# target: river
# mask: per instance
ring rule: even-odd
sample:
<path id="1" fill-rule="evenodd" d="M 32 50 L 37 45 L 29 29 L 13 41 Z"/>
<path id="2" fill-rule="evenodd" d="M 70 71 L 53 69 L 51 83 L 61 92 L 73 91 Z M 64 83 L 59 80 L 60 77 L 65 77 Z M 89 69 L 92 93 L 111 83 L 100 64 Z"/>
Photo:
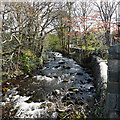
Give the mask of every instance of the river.
<path id="1" fill-rule="evenodd" d="M 66 111 L 72 107 L 70 106 L 76 105 L 76 107 L 81 106 L 83 106 L 89 98 L 92 98 L 95 94 L 94 80 L 89 74 L 85 72 L 85 70 L 72 59 L 64 57 L 60 53 L 56 52 L 50 52 L 49 55 L 48 60 L 47 62 L 39 72 L 40 74 L 33 77 L 32 78 L 27 76 L 23 79 L 19 81 L 19 83 L 14 85 L 9 83 L 9 82 L 6 84 L 10 84 L 11 87 L 10 87 L 5 95 L 4 94 L 2 105 L 4 106 L 9 103 L 13 105 L 13 107 L 8 111 L 10 115 L 14 118 L 54 118 L 58 119 L 58 116 L 60 112 L 62 112 Z"/>

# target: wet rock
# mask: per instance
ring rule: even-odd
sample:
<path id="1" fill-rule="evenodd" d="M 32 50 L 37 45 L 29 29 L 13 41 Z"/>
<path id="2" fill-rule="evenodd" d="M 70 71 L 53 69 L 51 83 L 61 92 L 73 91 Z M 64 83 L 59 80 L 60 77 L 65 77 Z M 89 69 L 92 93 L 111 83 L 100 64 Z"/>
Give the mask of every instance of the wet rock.
<path id="1" fill-rule="evenodd" d="M 57 119 L 58 113 L 54 111 L 51 116 L 51 118 L 56 119 Z"/>
<path id="2" fill-rule="evenodd" d="M 83 75 L 83 73 L 79 72 L 75 75 Z"/>
<path id="3" fill-rule="evenodd" d="M 92 86 L 87 89 L 90 91 L 92 91 L 94 88 L 94 86 Z"/>
<path id="4" fill-rule="evenodd" d="M 81 84 L 85 84 L 87 82 L 85 80 L 81 80 L 80 82 Z"/>
<path id="5" fill-rule="evenodd" d="M 75 72 L 70 72 L 70 75 L 73 75 L 74 73 Z"/>
<path id="6" fill-rule="evenodd" d="M 52 103 L 47 103 L 48 108 L 50 108 L 52 105 Z"/>
<path id="7" fill-rule="evenodd" d="M 34 90 L 33 92 L 28 91 L 24 94 L 27 96 L 32 96 L 34 94 Z"/>
<path id="8" fill-rule="evenodd" d="M 84 70 L 89 74 L 91 74 L 91 70 L 89 69 Z"/>
<path id="9" fill-rule="evenodd" d="M 60 90 L 57 89 L 53 91 L 52 94 L 53 95 L 59 95 L 61 93 Z"/>
<path id="10" fill-rule="evenodd" d="M 32 101 L 35 102 L 39 102 L 42 101 L 38 98 L 36 98 Z"/>
<path id="11" fill-rule="evenodd" d="M 63 82 L 68 82 L 69 80 L 68 79 L 64 79 Z"/>
<path id="12" fill-rule="evenodd" d="M 68 107 L 65 107 L 61 109 L 59 108 L 57 108 L 56 111 L 61 113 L 65 113 L 70 110 L 72 109 Z"/>
<path id="13" fill-rule="evenodd" d="M 74 103 L 82 106 L 84 105 L 84 102 L 82 101 L 77 101 Z"/>
<path id="14" fill-rule="evenodd" d="M 20 96 L 24 96 L 26 94 L 24 92 L 20 92 L 19 94 Z"/>
<path id="15" fill-rule="evenodd" d="M 67 102 L 65 101 L 72 99 L 70 97 L 66 96 L 65 95 L 62 99 L 62 102 Z"/>
<path id="16" fill-rule="evenodd" d="M 61 65 L 57 65 L 56 67 L 55 65 L 55 68 L 59 68 L 60 66 Z"/>
<path id="17" fill-rule="evenodd" d="M 91 80 L 93 79 L 89 78 L 87 79 L 87 83 L 89 83 L 93 81 Z"/>
<path id="18" fill-rule="evenodd" d="M 90 77 L 93 77 L 93 74 L 89 74 Z"/>
<path id="19" fill-rule="evenodd" d="M 64 65 L 63 68 L 66 69 L 70 69 L 70 67 L 66 65 Z"/>
<path id="20" fill-rule="evenodd" d="M 52 118 L 56 118 L 58 114 L 57 113 L 55 108 L 50 107 L 50 108 L 47 109 L 47 113 L 51 116 L 49 119 Z"/>
<path id="21" fill-rule="evenodd" d="M 72 91 L 76 93 L 79 92 L 79 89 L 78 89 L 74 87 L 71 87 L 67 90 Z"/>
<path id="22" fill-rule="evenodd" d="M 51 102 L 56 102 L 58 100 L 52 95 L 48 97 L 48 100 Z"/>
<path id="23" fill-rule="evenodd" d="M 75 87 L 71 87 L 67 90 L 72 91 L 73 91 L 74 88 L 75 90 Z"/>
<path id="24" fill-rule="evenodd" d="M 78 93 L 79 91 L 79 89 L 73 89 L 73 93 L 74 92 Z"/>
<path id="25" fill-rule="evenodd" d="M 60 113 L 58 116 L 58 119 L 60 119 L 66 116 L 67 114 L 67 112 L 62 112 L 64 113 Z"/>
<path id="26" fill-rule="evenodd" d="M 34 79 L 34 82 L 39 83 L 40 81 L 38 79 Z"/>
<path id="27" fill-rule="evenodd" d="M 48 74 L 45 76 L 48 77 L 52 78 L 52 75 Z"/>
<path id="28" fill-rule="evenodd" d="M 68 101 L 62 103 L 66 106 L 73 104 L 72 105 L 75 103 L 70 100 L 66 100 Z"/>
<path id="29" fill-rule="evenodd" d="M 82 92 L 78 92 L 82 95 L 84 93 Z"/>
<path id="30" fill-rule="evenodd" d="M 53 75 L 54 78 L 58 78 L 58 76 L 57 75 Z"/>
<path id="31" fill-rule="evenodd" d="M 69 92 L 68 91 L 66 95 L 69 96 L 74 94 L 74 92 L 70 91 Z"/>
<path id="32" fill-rule="evenodd" d="M 23 89 L 22 87 L 18 87 L 16 90 L 20 92 L 24 90 Z"/>
<path id="33" fill-rule="evenodd" d="M 70 74 L 73 74 L 77 72 L 76 68 L 75 69 L 74 67 L 70 68 L 70 72 L 69 70 Z"/>
<path id="34" fill-rule="evenodd" d="M 66 63 L 64 62 L 66 61 L 61 60 L 57 63 L 62 64 Z"/>
<path id="35" fill-rule="evenodd" d="M 84 90 L 83 89 L 79 89 L 79 92 L 83 92 Z"/>
<path id="36" fill-rule="evenodd" d="M 94 97 L 89 97 L 87 100 L 87 102 L 90 108 L 91 107 L 94 105 Z"/>
<path id="37" fill-rule="evenodd" d="M 33 101 L 30 100 L 28 100 L 24 102 L 30 103 Z"/>
<path id="38" fill-rule="evenodd" d="M 30 98 L 24 102 L 30 103 L 33 102 L 33 97 Z"/>
<path id="39" fill-rule="evenodd" d="M 83 99 L 81 98 L 76 98 L 75 100 L 75 104 L 82 105 L 80 106 L 84 105 Z"/>
<path id="40" fill-rule="evenodd" d="M 14 117 L 17 112 L 17 109 L 16 109 L 12 111 L 11 112 L 11 116 L 13 116 Z"/>
<path id="41" fill-rule="evenodd" d="M 46 94 L 44 93 L 44 91 L 37 91 L 34 93 L 34 95 L 33 95 L 33 100 L 37 101 L 36 100 L 39 100 L 39 102 L 44 102 L 46 100 Z M 37 99 L 35 100 L 35 99 Z"/>
<path id="42" fill-rule="evenodd" d="M 46 108 L 46 103 L 42 103 L 40 106 L 41 110 L 43 108 Z"/>
<path id="43" fill-rule="evenodd" d="M 39 102 L 43 102 L 47 99 L 43 98 L 39 100 L 41 101 Z"/>
<path id="44" fill-rule="evenodd" d="M 72 81 L 74 81 L 74 79 L 69 79 Z"/>
<path id="45" fill-rule="evenodd" d="M 7 101 L 4 97 L 2 100 L 2 102 L 6 102 Z"/>

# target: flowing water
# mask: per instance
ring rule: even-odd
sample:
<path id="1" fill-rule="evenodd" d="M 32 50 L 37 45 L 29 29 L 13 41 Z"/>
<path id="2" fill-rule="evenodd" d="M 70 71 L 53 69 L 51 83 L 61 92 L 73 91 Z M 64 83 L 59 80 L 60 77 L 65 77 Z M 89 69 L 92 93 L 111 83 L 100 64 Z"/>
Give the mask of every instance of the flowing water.
<path id="1" fill-rule="evenodd" d="M 5 102 L 2 102 L 2 106 L 8 103 L 13 103 L 14 107 L 9 111 L 15 111 L 15 113 L 13 113 L 15 118 L 56 118 L 57 120 L 58 112 L 57 110 L 56 112 L 57 104 L 59 104 L 60 108 L 64 110 L 66 108 L 70 105 L 72 104 L 76 104 L 80 105 L 87 101 L 87 99 L 95 95 L 95 89 L 93 84 L 94 80 L 90 75 L 85 72 L 83 68 L 79 65 L 72 59 L 64 57 L 60 53 L 56 52 L 50 52 L 49 55 L 48 61 L 40 71 L 41 74 L 35 76 L 31 78 L 30 77 L 26 77 L 22 80 L 20 81 L 19 85 L 14 85 L 14 87 L 9 89 L 8 90 L 7 94 L 4 96 Z M 82 98 L 83 103 L 79 102 Z"/>

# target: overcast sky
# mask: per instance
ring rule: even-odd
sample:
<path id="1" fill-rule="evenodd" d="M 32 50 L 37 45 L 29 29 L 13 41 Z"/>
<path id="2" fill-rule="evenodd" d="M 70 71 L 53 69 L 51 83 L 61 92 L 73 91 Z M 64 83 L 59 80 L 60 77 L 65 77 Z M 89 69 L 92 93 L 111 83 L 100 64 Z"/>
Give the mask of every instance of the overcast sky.
<path id="1" fill-rule="evenodd" d="M 24 2 L 29 1 L 30 2 L 34 1 L 47 2 L 64 2 L 62 1 L 66 2 L 68 1 L 71 2 L 79 1 L 77 0 L 0 0 L 3 2 Z M 78 0 L 80 1 L 101 1 L 101 0 Z M 102 0 L 103 1 L 120 1 L 120 0 Z"/>

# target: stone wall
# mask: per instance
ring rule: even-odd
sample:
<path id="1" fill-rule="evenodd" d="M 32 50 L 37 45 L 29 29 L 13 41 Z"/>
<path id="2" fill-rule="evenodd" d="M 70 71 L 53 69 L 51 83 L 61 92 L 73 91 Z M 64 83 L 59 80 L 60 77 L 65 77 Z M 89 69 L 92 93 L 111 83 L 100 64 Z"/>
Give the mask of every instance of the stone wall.
<path id="1" fill-rule="evenodd" d="M 108 61 L 104 60 L 101 58 L 97 56 L 93 55 L 92 57 L 91 55 L 91 62 L 89 63 L 90 65 L 90 67 L 93 73 L 93 75 L 95 79 L 95 85 L 99 91 L 100 90 L 103 89 L 107 87 L 107 68 L 108 70 L 107 62 Z"/>
<path id="2" fill-rule="evenodd" d="M 106 112 L 107 116 L 109 116 L 111 118 L 120 118 L 120 45 L 114 45 L 116 46 L 111 46 L 109 50 L 108 59 L 108 84 L 107 82 L 108 90 L 107 97 L 106 108 Z"/>
<path id="3" fill-rule="evenodd" d="M 85 67 L 88 67 L 92 72 L 92 74 L 95 80 L 95 82 L 94 82 L 97 89 L 100 90 L 103 88 L 106 88 L 107 84 L 107 71 L 108 67 L 106 63 L 107 63 L 107 61 L 102 59 L 102 58 L 99 57 L 95 55 L 93 55 L 94 51 L 87 51 L 88 52 L 90 53 L 90 56 L 86 55 L 86 52 L 85 50 L 82 50 L 77 48 L 73 48 L 70 50 L 75 52 L 72 56 L 72 57 L 76 62 L 77 60 L 77 63 Z"/>
<path id="4" fill-rule="evenodd" d="M 110 47 L 108 56 L 108 60 L 107 61 L 101 59 L 101 58 L 96 56 L 96 55 L 91 54 L 89 57 L 85 55 L 85 51 L 83 50 L 77 49 L 72 48 L 73 52 L 74 51 L 76 52 L 71 56 L 81 65 L 90 68 L 90 70 L 92 70 L 93 75 L 95 79 L 95 85 L 98 91 L 101 90 L 102 90 L 107 87 L 107 95 L 106 100 L 105 113 L 106 117 L 111 118 L 120 118 L 120 45 L 115 45 Z M 107 67 L 107 62 L 108 61 L 108 65 Z"/>

